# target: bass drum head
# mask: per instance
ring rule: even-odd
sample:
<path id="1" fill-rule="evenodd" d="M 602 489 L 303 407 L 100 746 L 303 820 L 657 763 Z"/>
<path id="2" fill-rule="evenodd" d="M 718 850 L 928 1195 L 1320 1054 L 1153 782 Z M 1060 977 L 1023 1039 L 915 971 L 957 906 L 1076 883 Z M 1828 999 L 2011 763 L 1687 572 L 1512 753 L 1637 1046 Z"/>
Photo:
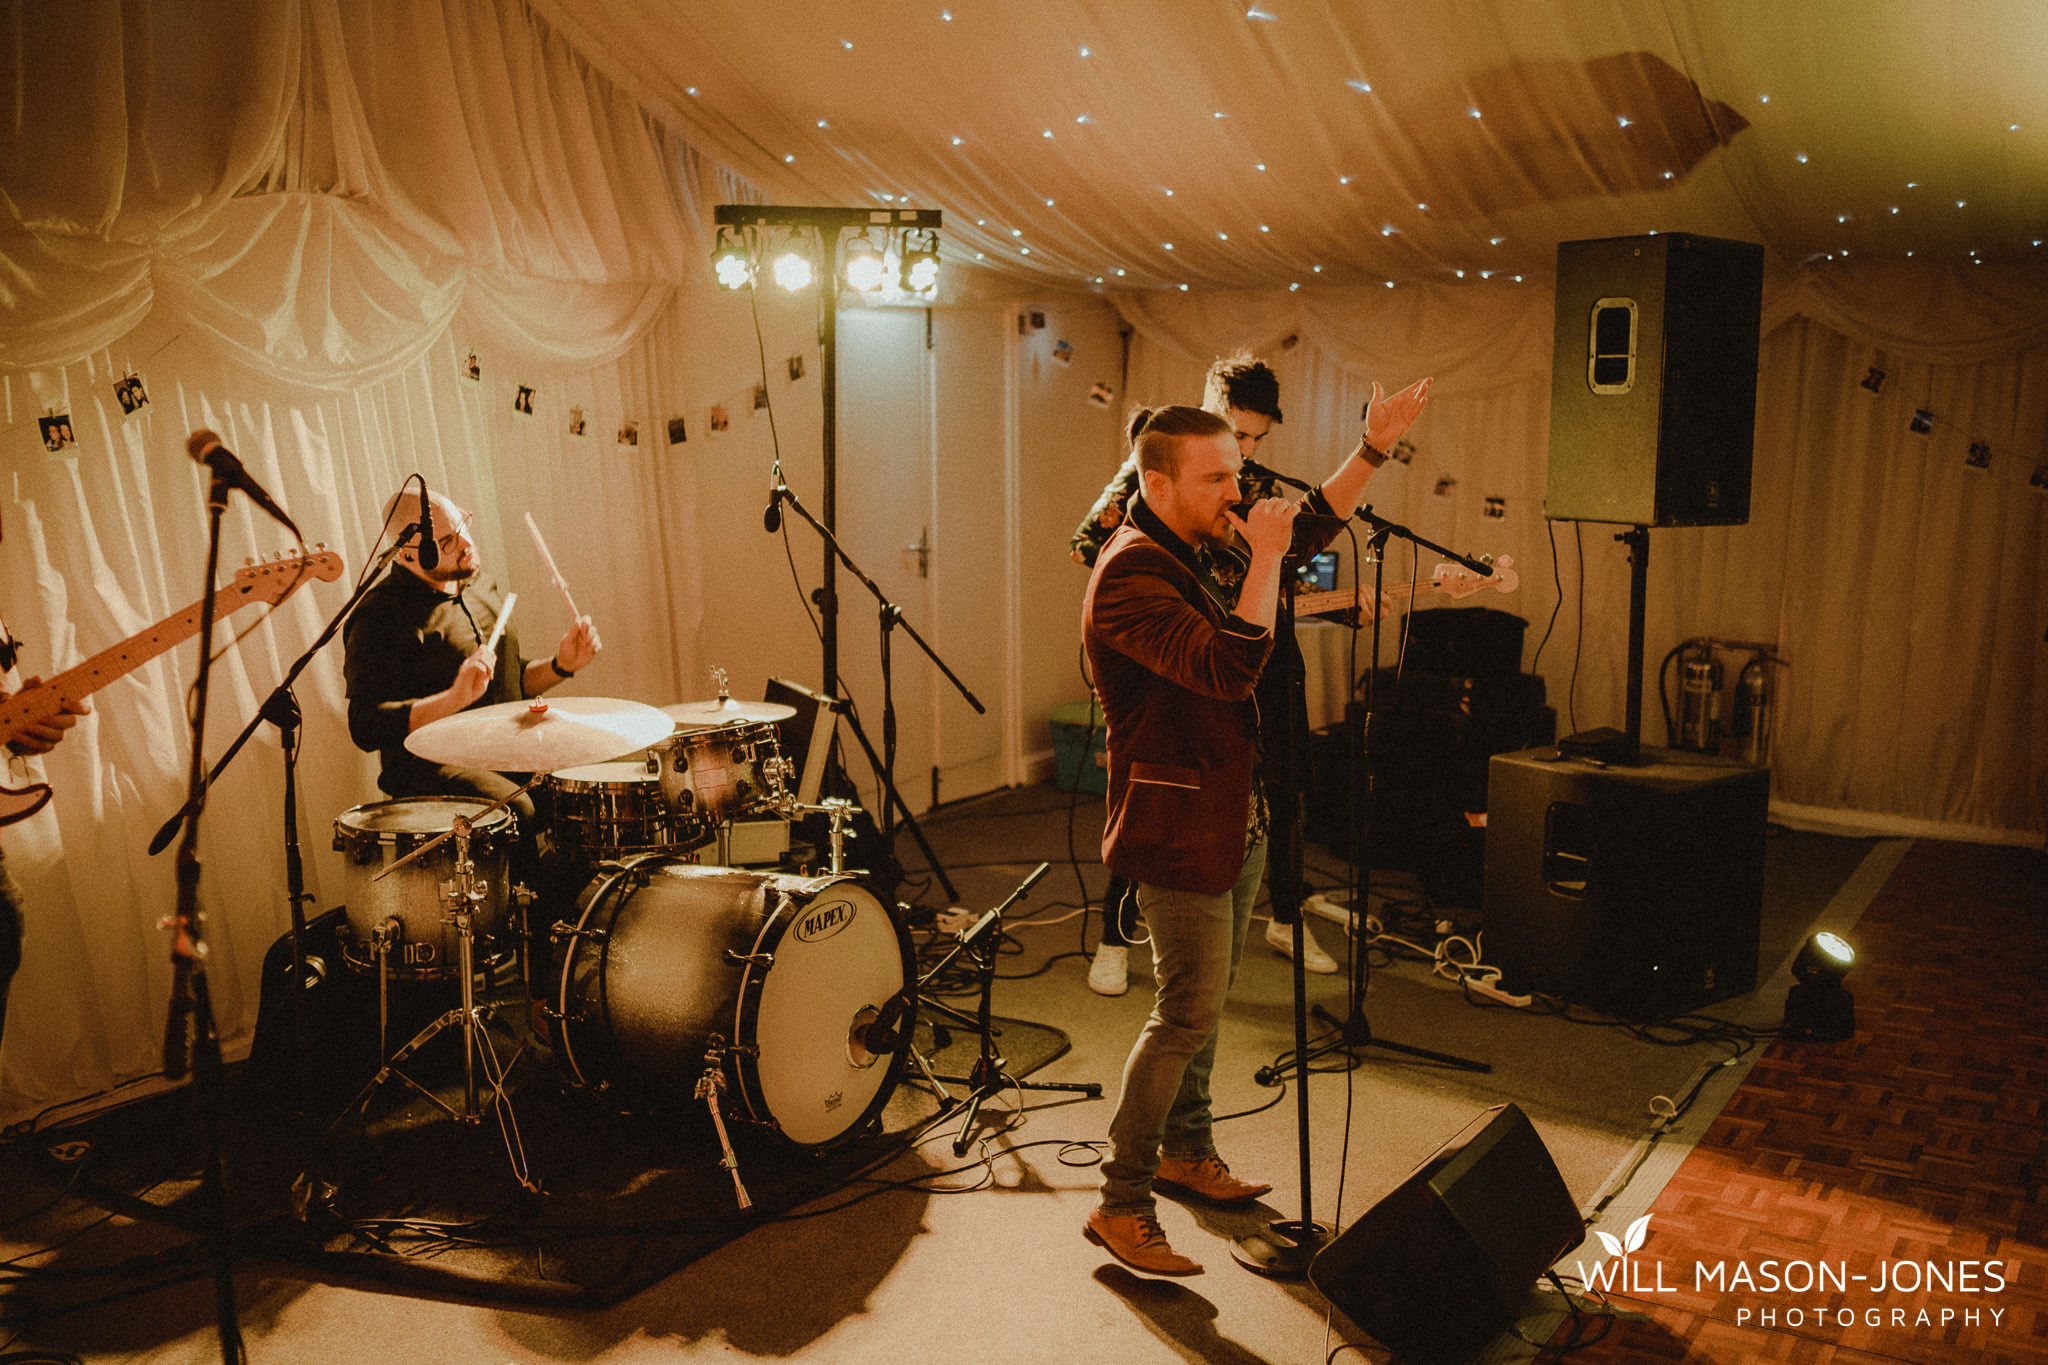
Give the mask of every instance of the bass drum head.
<path id="1" fill-rule="evenodd" d="M 762 951 L 773 955 L 771 969 L 750 968 L 738 1032 L 759 1050 L 750 1067 L 741 1068 L 748 1103 L 756 1118 L 773 1122 L 788 1139 L 803 1145 L 823 1145 L 858 1127 L 885 1102 L 900 1073 L 905 1049 L 899 1045 L 878 1056 L 866 1048 L 866 1028 L 888 1001 L 905 990 L 907 972 L 904 936 L 885 907 L 871 889 L 851 879 L 824 880 L 783 888 L 789 894 L 764 933 Z M 895 1025 L 907 1038 L 909 1020 Z"/>
<path id="2" fill-rule="evenodd" d="M 722 1058 L 725 1116 L 769 1125 L 792 1143 L 816 1148 L 843 1139 L 880 1111 L 902 1075 L 914 1020 L 912 951 L 907 933 L 871 889 L 850 877 L 807 878 L 688 864 L 669 858 L 643 858 L 598 876 L 580 896 L 578 923 L 564 945 L 559 971 L 557 1057 L 573 1082 L 627 1111 L 705 1114 L 697 1089 L 711 1052 Z M 886 1014 L 884 1021 L 870 1051 L 869 1026 Z"/>

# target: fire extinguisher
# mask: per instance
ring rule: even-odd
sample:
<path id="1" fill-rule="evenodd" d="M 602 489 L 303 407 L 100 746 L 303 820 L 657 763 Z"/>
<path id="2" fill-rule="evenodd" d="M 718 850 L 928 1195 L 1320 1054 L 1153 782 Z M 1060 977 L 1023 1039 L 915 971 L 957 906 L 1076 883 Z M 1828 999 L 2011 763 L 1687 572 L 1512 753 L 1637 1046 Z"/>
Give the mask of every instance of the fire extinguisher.
<path id="1" fill-rule="evenodd" d="M 1735 697 L 1736 731 L 1740 738 L 1740 756 L 1745 763 L 1766 768 L 1770 763 L 1774 702 L 1771 673 L 1772 661 L 1769 654 L 1759 651 L 1744 667 L 1738 678 Z"/>
<path id="2" fill-rule="evenodd" d="M 1710 645 L 1702 644 L 1697 651 L 1688 650 L 1681 658 L 1681 690 L 1677 748 L 1711 754 L 1718 752 L 1721 724 L 1720 710 L 1723 670 Z"/>

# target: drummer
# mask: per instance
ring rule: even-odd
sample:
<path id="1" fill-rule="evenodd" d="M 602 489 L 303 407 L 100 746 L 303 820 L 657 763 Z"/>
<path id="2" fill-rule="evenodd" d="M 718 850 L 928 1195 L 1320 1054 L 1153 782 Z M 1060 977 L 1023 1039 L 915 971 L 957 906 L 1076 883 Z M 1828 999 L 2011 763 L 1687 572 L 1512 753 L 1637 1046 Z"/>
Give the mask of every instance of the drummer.
<path id="1" fill-rule="evenodd" d="M 511 794 L 522 783 L 497 772 L 429 763 L 406 750 L 405 737 L 422 726 L 473 707 L 536 697 L 570 678 L 596 658 L 602 643 L 588 616 L 578 616 L 548 657 L 528 661 L 520 652 L 517 630 L 509 621 L 493 653 L 484 653 L 503 603 L 493 587 L 477 585 L 482 560 L 471 532 L 471 517 L 443 495 L 430 498 L 438 564 L 423 568 L 417 546 L 400 550 L 392 571 L 368 592 L 346 626 L 344 667 L 350 734 L 357 746 L 380 755 L 379 787 L 393 797 L 446 795 L 497 801 Z M 387 505 L 380 537 L 397 535 L 419 519 L 418 496 L 404 492 Z M 512 804 L 525 829 L 531 829 L 535 809 L 523 795 Z"/>

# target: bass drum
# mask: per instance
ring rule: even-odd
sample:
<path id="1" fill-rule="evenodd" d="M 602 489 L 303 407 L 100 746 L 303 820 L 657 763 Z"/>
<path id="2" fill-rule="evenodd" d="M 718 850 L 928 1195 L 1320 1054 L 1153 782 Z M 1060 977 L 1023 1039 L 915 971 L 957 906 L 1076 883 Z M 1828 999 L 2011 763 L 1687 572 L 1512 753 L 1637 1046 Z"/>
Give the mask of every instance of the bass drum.
<path id="1" fill-rule="evenodd" d="M 727 1115 L 766 1124 L 800 1147 L 825 1147 L 861 1129 L 886 1103 L 902 1073 L 914 1021 L 914 977 L 909 936 L 874 892 L 851 876 L 809 878 L 694 865 L 665 858 L 645 858 L 594 880 L 579 897 L 576 926 L 563 945 L 556 998 L 558 1058 L 574 1082 L 627 1109 L 672 1112 L 703 1103 L 696 1093 L 711 1053 L 722 1059 Z"/>

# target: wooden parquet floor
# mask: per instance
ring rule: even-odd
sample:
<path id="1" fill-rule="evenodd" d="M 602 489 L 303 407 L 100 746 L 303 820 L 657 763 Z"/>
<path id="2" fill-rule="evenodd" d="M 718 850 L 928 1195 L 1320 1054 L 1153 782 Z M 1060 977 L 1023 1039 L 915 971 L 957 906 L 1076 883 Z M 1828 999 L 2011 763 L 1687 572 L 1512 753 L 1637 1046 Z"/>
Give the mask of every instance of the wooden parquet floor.
<path id="1" fill-rule="evenodd" d="M 1601 1341 L 1570 1353 L 1575 1362 L 1743 1362 L 2048 1362 L 2048 893 L 2048 857 L 2037 851 L 1920 841 L 1903 859 L 1850 937 L 1859 959 L 1846 984 L 1855 996 L 1858 1033 L 1838 1044 L 1773 1044 L 1652 1206 L 1647 1237 L 1609 1298 L 1624 1315 Z"/>

